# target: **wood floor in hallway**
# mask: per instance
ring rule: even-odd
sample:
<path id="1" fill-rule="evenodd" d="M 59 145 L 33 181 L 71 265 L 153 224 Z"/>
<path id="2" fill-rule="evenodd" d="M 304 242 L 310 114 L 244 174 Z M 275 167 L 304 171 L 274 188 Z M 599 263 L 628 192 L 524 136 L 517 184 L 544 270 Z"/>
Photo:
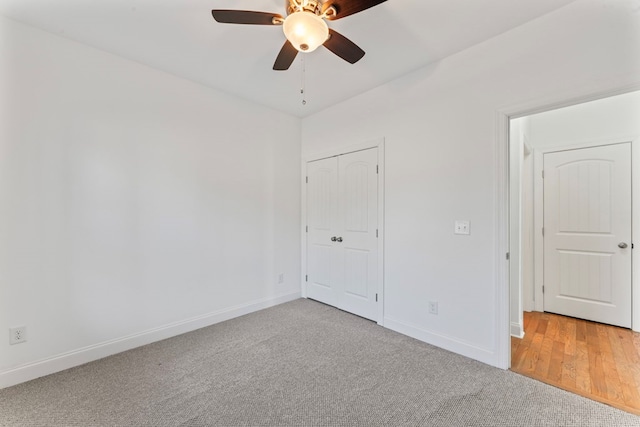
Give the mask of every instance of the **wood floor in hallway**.
<path id="1" fill-rule="evenodd" d="M 635 333 L 628 329 L 547 313 L 533 312 L 524 312 L 525 337 L 521 339 L 511 337 L 511 370 L 549 384 L 636 414 L 640 416 L 640 333 Z"/>

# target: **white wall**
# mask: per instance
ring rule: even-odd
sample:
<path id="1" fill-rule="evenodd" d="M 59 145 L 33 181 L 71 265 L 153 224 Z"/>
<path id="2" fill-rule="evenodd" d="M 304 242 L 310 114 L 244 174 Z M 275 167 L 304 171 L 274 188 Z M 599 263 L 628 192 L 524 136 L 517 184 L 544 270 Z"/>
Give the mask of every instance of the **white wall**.
<path id="1" fill-rule="evenodd" d="M 504 345 L 508 328 L 496 320 L 510 308 L 497 305 L 500 279 L 496 271 L 505 253 L 498 253 L 498 183 L 505 179 L 498 172 L 497 138 L 500 130 L 496 128 L 498 112 L 519 105 L 545 104 L 640 84 L 640 13 L 631 2 L 580 0 L 566 7 L 451 57 L 433 66 L 422 69 L 302 120 L 303 155 L 384 136 L 386 144 L 384 322 L 385 326 L 497 366 L 504 366 L 505 354 L 499 354 L 498 348 L 509 351 Z M 455 219 L 468 219 L 471 223 L 471 236 L 453 235 Z M 429 300 L 439 301 L 439 315 L 427 314 Z"/>
<path id="2" fill-rule="evenodd" d="M 516 120 L 515 122 L 525 120 L 528 124 L 527 134 L 529 142 L 535 151 L 577 146 L 582 144 L 633 141 L 632 169 L 636 171 L 640 170 L 640 114 L 640 90 L 629 93 L 597 100 L 533 115 Z M 640 257 L 634 255 L 633 264 L 634 276 L 633 291 L 634 304 L 633 321 L 633 329 L 640 332 L 640 281 L 636 272 L 640 272 Z M 633 185 L 634 193 L 633 220 L 635 233 L 633 237 L 634 242 L 640 241 L 640 234 L 636 225 L 640 223 L 640 204 L 638 200 L 640 193 L 640 174 L 633 172 Z M 542 287 L 542 278 L 538 278 L 535 286 Z M 525 293 L 525 302 L 532 295 Z M 523 253 L 524 258 L 529 258 L 531 254 Z M 541 304 L 537 304 L 537 309 L 542 309 Z"/>
<path id="3" fill-rule="evenodd" d="M 530 144 L 534 149 L 558 147 L 584 143 L 603 141 L 619 138 L 626 138 L 640 135 L 640 90 L 628 93 L 579 104 L 542 113 L 534 114 L 527 117 L 529 125 L 527 132 Z"/>
<path id="4" fill-rule="evenodd" d="M 0 17 L 0 319 L 0 337 L 7 337 L 8 328 L 20 325 L 28 327 L 28 343 L 9 346 L 6 338 L 0 340 L 0 387 L 273 304 L 298 297 L 300 289 L 300 120 Z M 284 273 L 284 284 L 277 284 L 278 273 Z"/>

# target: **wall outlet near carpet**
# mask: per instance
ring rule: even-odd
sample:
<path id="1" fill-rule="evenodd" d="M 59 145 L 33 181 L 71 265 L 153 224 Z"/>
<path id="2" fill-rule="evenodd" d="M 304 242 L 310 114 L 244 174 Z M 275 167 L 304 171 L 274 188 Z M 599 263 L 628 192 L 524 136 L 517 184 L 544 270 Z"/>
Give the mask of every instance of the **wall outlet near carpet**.
<path id="1" fill-rule="evenodd" d="M 283 284 L 284 282 L 284 273 L 280 273 L 279 275 L 278 273 L 278 284 Z"/>
<path id="2" fill-rule="evenodd" d="M 430 314 L 434 314 L 437 315 L 438 313 L 438 302 L 436 301 L 429 301 L 428 304 L 428 311 Z"/>
<path id="3" fill-rule="evenodd" d="M 18 326 L 20 327 L 11 328 L 9 329 L 10 335 L 9 343 L 12 345 L 21 343 L 26 342 L 27 338 L 26 333 L 26 326 Z"/>

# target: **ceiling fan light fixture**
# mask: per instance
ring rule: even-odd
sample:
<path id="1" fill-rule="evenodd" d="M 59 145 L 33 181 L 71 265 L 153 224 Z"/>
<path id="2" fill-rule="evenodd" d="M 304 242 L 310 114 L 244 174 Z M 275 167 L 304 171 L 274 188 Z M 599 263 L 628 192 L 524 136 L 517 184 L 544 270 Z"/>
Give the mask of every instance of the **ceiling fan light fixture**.
<path id="1" fill-rule="evenodd" d="M 284 21 L 283 26 L 284 33 L 288 41 L 299 51 L 304 52 L 310 52 L 314 50 L 324 43 L 329 38 L 329 30 L 325 21 L 317 15 L 311 12 L 303 11 L 291 13 Z"/>

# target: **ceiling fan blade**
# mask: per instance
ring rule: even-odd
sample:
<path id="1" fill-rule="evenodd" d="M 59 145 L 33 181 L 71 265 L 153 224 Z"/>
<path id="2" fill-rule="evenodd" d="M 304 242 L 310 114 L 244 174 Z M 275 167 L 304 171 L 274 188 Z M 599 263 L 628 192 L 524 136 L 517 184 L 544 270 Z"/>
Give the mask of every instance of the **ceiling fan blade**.
<path id="1" fill-rule="evenodd" d="M 213 17 L 217 22 L 224 23 L 240 24 L 263 25 L 281 25 L 284 19 L 281 15 L 274 13 L 240 10 L 212 10 Z"/>
<path id="2" fill-rule="evenodd" d="M 279 53 L 273 66 L 273 70 L 281 71 L 286 70 L 290 67 L 297 55 L 298 51 L 287 39 L 284 44 Z"/>
<path id="3" fill-rule="evenodd" d="M 323 4 L 322 13 L 326 12 L 332 6 L 336 11 L 335 15 L 331 15 L 327 16 L 327 19 L 332 20 L 337 20 L 362 11 L 377 5 L 386 1 L 387 0 L 328 0 Z"/>
<path id="4" fill-rule="evenodd" d="M 323 45 L 332 52 L 346 61 L 353 64 L 361 59 L 366 54 L 363 50 L 350 40 L 334 30 L 329 29 L 329 33 L 330 35 Z"/>

